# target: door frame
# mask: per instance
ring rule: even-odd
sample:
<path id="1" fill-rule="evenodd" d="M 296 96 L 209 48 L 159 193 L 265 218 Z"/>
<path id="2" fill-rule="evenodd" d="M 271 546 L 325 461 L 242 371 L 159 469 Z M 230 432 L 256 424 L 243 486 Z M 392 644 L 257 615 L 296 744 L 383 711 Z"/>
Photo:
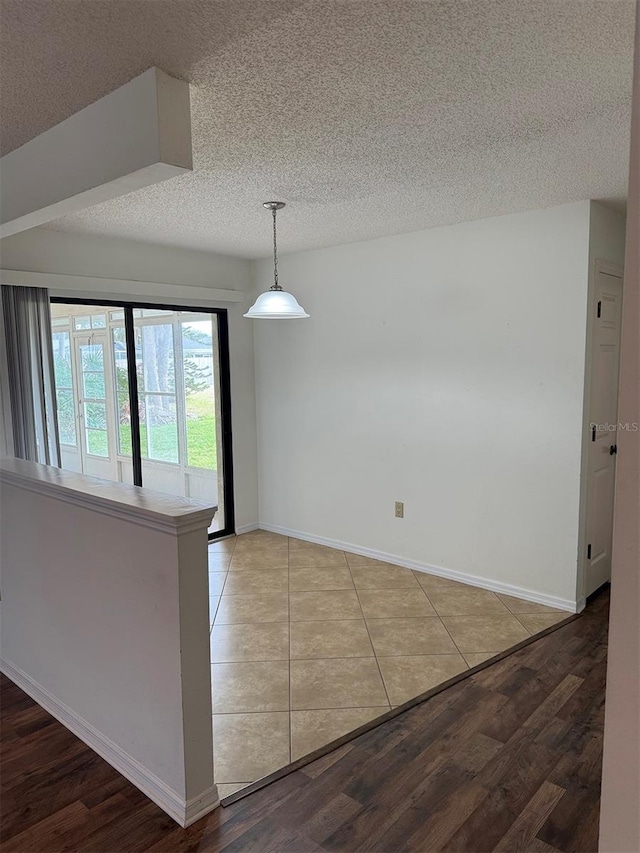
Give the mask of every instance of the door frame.
<path id="1" fill-rule="evenodd" d="M 596 257 L 591 265 L 588 288 L 586 327 L 585 360 L 582 436 L 579 517 L 577 561 L 577 612 L 581 612 L 586 604 L 587 545 L 588 505 L 590 480 L 589 473 L 589 459 L 591 440 L 591 405 L 593 353 L 593 346 L 595 334 L 596 310 L 595 303 L 596 285 L 598 274 L 603 273 L 620 279 L 622 283 L 622 311 L 624 311 L 624 270 L 622 266 Z"/>
<path id="2" fill-rule="evenodd" d="M 93 298 L 78 298 L 51 296 L 50 303 L 55 304 L 102 306 L 114 309 L 123 309 L 131 317 L 134 309 L 152 309 L 176 312 L 180 311 L 216 315 L 217 341 L 219 364 L 219 372 L 222 456 L 224 525 L 222 529 L 208 534 L 209 540 L 224 538 L 235 533 L 235 510 L 232 431 L 231 392 L 228 311 L 226 308 L 208 307 L 120 299 L 116 300 Z M 128 365 L 130 394 L 137 394 L 137 376 L 135 368 L 135 353 L 131 350 L 129 338 L 127 339 Z M 132 462 L 137 455 L 139 464 L 139 446 L 133 449 Z M 133 427 L 133 412 L 137 413 L 137 406 L 131 406 Z M 132 440 L 136 431 L 132 429 Z"/>

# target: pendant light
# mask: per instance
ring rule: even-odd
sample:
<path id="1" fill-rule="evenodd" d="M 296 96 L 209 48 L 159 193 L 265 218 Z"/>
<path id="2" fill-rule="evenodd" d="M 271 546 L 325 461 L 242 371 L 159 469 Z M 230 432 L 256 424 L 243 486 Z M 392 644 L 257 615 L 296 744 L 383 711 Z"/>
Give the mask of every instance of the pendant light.
<path id="1" fill-rule="evenodd" d="M 299 304 L 293 295 L 285 291 L 279 286 L 278 279 L 277 252 L 276 225 L 276 211 L 285 207 L 285 202 L 272 201 L 263 203 L 264 207 L 272 212 L 273 222 L 273 248 L 274 270 L 274 284 L 269 290 L 259 296 L 253 305 L 244 316 L 249 318 L 284 319 L 305 318 L 309 316 Z"/>

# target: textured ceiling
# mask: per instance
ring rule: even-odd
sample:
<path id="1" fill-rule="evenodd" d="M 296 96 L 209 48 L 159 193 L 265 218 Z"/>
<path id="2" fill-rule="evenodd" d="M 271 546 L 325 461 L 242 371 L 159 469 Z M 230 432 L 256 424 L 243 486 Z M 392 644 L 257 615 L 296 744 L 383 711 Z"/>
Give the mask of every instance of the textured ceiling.
<path id="1" fill-rule="evenodd" d="M 626 194 L 633 38 L 633 0 L 337 0 L 231 0 L 2 0 L 0 8 L 1 91 L 0 120 L 4 152 L 10 151 L 153 65 L 192 83 L 194 172 L 49 223 L 53 229 L 124 237 L 254 257 L 269 253 L 269 220 L 260 202 L 275 197 L 289 203 L 279 220 L 282 251 L 340 243 L 587 198 L 623 204 Z"/>

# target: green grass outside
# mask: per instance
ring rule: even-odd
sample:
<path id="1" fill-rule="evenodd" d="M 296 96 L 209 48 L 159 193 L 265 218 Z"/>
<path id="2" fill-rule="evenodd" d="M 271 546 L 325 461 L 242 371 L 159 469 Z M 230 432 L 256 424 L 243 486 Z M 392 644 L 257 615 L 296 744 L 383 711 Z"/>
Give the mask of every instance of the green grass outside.
<path id="1" fill-rule="evenodd" d="M 187 396 L 187 419 L 186 423 L 188 466 L 217 470 L 216 427 L 213 411 L 212 391 L 206 391 Z M 142 458 L 176 463 L 178 459 L 177 428 L 175 424 L 165 424 L 149 427 L 142 423 L 140 429 Z M 131 429 L 129 424 L 120 424 L 120 452 L 124 455 L 131 455 Z"/>
<path id="2" fill-rule="evenodd" d="M 215 426 L 214 416 L 187 421 L 187 449 L 189 466 L 217 470 L 217 460 Z M 150 439 L 151 458 L 157 461 L 178 462 L 177 436 L 175 424 L 156 425 L 150 428 L 149 436 L 147 424 L 142 424 L 140 428 L 142 458 L 149 458 L 147 438 Z M 129 424 L 121 424 L 120 429 L 120 452 L 124 455 L 131 455 L 131 429 Z"/>
<path id="3" fill-rule="evenodd" d="M 187 419 L 186 423 L 187 439 L 188 465 L 217 471 L 216 423 L 215 419 L 214 396 L 213 387 L 203 391 L 186 395 L 186 407 Z"/>
<path id="4" fill-rule="evenodd" d="M 188 462 L 189 466 L 205 468 L 211 470 L 217 470 L 216 424 L 214 415 L 187 421 L 187 442 Z"/>

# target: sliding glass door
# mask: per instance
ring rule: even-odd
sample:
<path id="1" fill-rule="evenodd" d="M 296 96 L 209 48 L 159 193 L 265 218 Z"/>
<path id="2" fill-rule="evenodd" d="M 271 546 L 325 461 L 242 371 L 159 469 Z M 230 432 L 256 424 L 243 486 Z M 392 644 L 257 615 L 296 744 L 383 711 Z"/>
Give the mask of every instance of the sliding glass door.
<path id="1" fill-rule="evenodd" d="M 224 535 L 233 531 L 230 431 L 227 319 L 225 310 L 209 311 L 145 305 L 102 305 L 54 300 L 51 307 L 58 411 L 63 467 L 93 475 L 211 502 L 218 506 L 210 534 Z"/>

